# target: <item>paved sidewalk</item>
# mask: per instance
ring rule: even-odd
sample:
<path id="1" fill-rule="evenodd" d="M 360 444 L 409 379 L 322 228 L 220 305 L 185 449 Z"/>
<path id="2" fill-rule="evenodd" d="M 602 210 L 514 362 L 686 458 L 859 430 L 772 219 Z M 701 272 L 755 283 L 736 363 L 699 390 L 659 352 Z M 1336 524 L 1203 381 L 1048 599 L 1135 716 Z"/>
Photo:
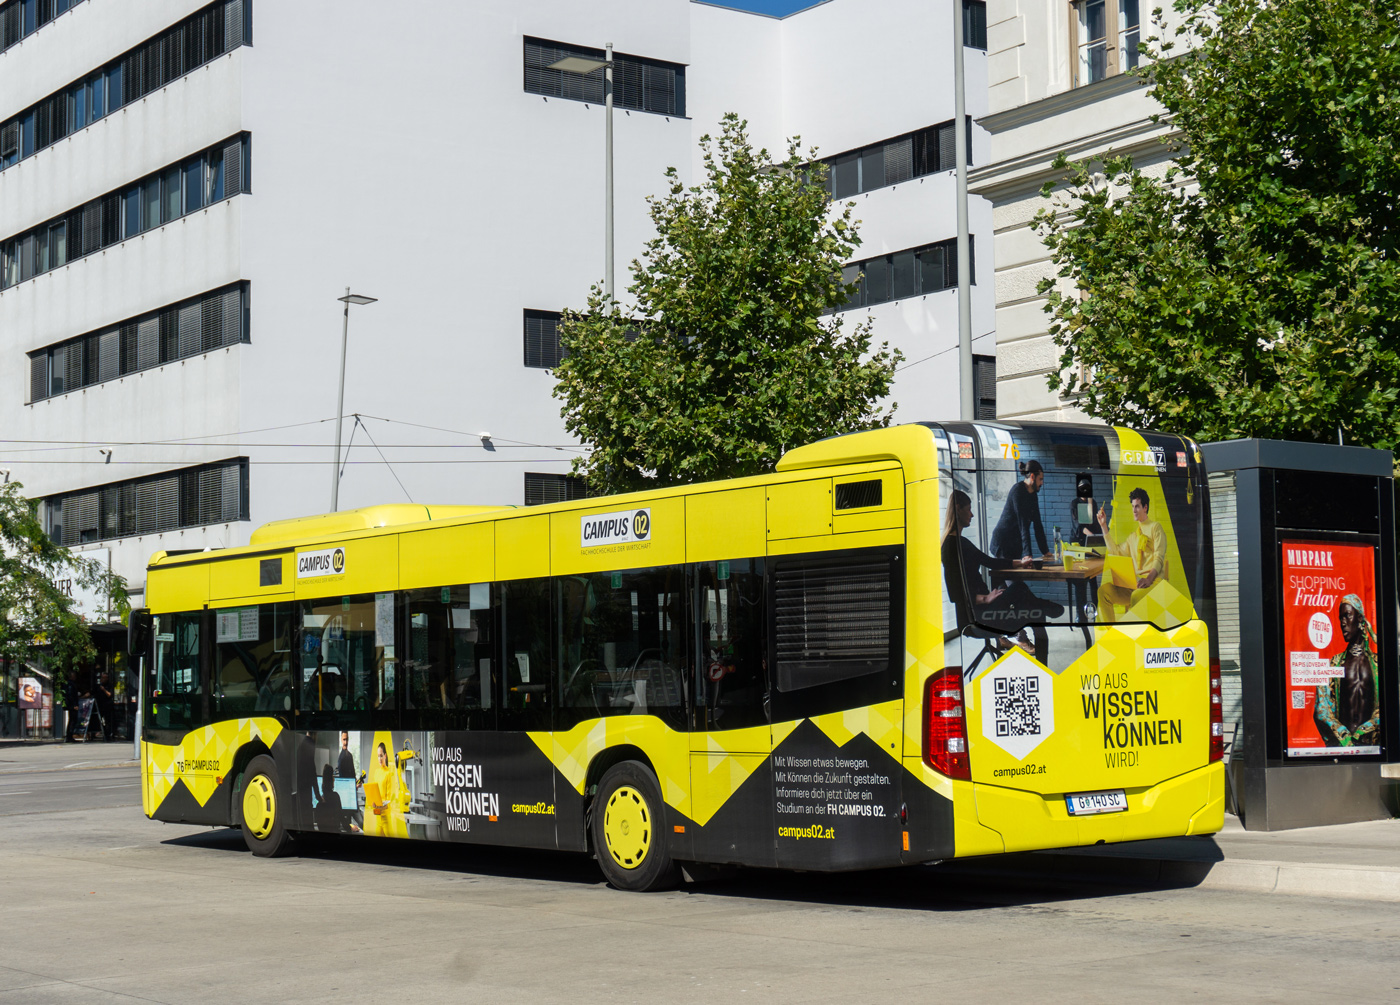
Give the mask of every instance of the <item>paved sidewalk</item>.
<path id="1" fill-rule="evenodd" d="M 1246 831 L 1235 816 L 1227 816 L 1223 830 L 1215 836 L 1166 839 L 985 858 L 952 864 L 953 869 L 1004 873 L 1013 872 L 1056 879 L 1129 885 L 1200 888 L 1400 902 L 1400 818 L 1270 832 Z"/>

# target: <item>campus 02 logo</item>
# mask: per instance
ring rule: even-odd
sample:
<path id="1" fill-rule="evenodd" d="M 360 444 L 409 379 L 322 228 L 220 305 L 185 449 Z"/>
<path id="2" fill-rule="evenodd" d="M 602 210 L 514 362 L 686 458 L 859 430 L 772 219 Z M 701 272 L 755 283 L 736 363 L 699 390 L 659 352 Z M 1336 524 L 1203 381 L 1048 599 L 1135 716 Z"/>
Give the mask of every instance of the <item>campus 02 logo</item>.
<path id="1" fill-rule="evenodd" d="M 314 578 L 328 576 L 339 576 L 346 572 L 346 553 L 344 548 L 336 548 L 302 552 L 297 552 L 297 578 Z"/>
<path id="2" fill-rule="evenodd" d="M 651 508 L 640 509 L 590 515 L 581 517 L 580 532 L 581 547 L 586 548 L 647 541 L 650 537 L 651 527 Z"/>

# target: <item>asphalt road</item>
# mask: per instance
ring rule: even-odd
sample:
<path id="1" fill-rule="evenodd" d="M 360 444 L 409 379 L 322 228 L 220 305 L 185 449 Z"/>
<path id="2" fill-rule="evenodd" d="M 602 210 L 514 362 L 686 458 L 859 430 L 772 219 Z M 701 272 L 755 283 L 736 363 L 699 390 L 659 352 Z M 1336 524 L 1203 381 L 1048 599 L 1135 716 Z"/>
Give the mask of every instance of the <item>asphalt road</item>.
<path id="1" fill-rule="evenodd" d="M 974 878 L 935 868 L 848 875 L 745 873 L 724 881 L 653 895 L 622 894 L 603 885 L 584 857 L 344 839 L 280 861 L 254 859 L 236 831 L 163 825 L 141 817 L 134 765 L 92 766 L 104 751 L 66 749 L 28 760 L 29 751 L 0 751 L 0 1002 L 343 1002 L 376 1001 L 684 1002 L 1099 1001 L 1400 1001 L 1400 905 L 1196 890 L 1075 889 L 1019 879 Z"/>

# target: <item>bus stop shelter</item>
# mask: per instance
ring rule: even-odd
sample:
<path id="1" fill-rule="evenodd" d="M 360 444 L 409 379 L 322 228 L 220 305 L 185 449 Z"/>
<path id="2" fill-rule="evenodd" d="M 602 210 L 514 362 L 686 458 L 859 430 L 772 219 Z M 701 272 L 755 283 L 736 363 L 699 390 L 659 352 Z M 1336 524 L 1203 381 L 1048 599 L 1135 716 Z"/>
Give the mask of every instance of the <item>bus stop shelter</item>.
<path id="1" fill-rule="evenodd" d="M 1202 450 L 1208 473 L 1216 589 L 1215 639 L 1223 677 L 1231 797 L 1246 830 L 1269 830 L 1377 819 L 1395 814 L 1396 784 L 1390 780 L 1400 753 L 1400 695 L 1397 688 L 1396 561 L 1393 461 L 1391 452 L 1345 446 L 1252 439 L 1204 444 Z"/>

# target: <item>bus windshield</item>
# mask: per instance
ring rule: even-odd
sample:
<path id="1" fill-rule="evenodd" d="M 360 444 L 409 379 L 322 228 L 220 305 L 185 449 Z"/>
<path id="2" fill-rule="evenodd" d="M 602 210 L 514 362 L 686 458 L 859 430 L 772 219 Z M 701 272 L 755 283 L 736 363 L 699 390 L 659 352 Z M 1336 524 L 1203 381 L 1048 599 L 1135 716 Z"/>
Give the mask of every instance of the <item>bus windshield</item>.
<path id="1" fill-rule="evenodd" d="M 1091 626 L 1150 624 L 1164 631 L 1195 619 L 1208 589 L 1204 496 L 1195 445 L 1179 437 L 1109 427 L 981 422 L 941 424 L 935 428 L 941 478 L 939 519 L 944 571 L 945 627 L 1000 635 L 1029 644 L 1044 658 L 1050 627 L 1078 629 L 1087 634 Z"/>

